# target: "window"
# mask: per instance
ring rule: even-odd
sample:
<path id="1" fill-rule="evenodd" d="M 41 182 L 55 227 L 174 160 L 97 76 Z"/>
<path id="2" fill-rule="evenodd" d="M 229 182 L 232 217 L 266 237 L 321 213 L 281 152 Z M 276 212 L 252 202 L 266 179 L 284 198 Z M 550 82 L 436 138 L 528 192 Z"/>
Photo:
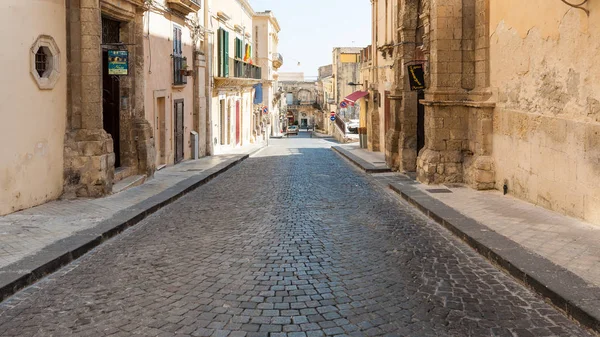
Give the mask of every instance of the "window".
<path id="1" fill-rule="evenodd" d="M 45 35 L 40 35 L 31 48 L 31 56 L 30 71 L 39 88 L 43 90 L 53 89 L 57 82 L 60 74 L 60 52 L 53 38 Z"/>
<path id="2" fill-rule="evenodd" d="M 44 77 L 44 75 L 46 72 L 48 68 L 48 52 L 47 52 L 45 47 L 40 47 L 36 53 L 35 56 L 35 68 L 38 73 L 40 77 Z"/>
<path id="3" fill-rule="evenodd" d="M 218 73 L 217 71 L 219 77 L 229 77 L 229 32 L 219 27 L 218 34 Z"/>
<path id="4" fill-rule="evenodd" d="M 243 42 L 241 39 L 237 38 L 235 40 L 235 58 L 238 59 L 242 59 L 243 57 Z"/>
<path id="5" fill-rule="evenodd" d="M 182 47 L 182 32 L 181 27 L 173 26 L 173 52 L 172 56 L 173 60 L 173 85 L 182 85 L 187 84 L 187 76 L 183 73 L 187 68 L 187 58 L 183 56 Z"/>

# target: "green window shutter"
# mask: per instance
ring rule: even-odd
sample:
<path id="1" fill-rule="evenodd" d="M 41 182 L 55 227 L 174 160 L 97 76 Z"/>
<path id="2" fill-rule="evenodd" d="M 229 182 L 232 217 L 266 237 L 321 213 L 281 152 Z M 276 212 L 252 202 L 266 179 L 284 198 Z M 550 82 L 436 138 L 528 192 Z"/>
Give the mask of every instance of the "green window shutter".
<path id="1" fill-rule="evenodd" d="M 223 40 L 224 48 L 223 58 L 224 64 L 224 72 L 223 77 L 229 77 L 229 33 L 228 31 L 224 31 L 224 36 Z"/>
<path id="2" fill-rule="evenodd" d="M 219 28 L 218 31 L 218 70 L 217 72 L 219 77 L 223 77 L 223 56 L 224 52 L 223 47 L 223 29 Z"/>

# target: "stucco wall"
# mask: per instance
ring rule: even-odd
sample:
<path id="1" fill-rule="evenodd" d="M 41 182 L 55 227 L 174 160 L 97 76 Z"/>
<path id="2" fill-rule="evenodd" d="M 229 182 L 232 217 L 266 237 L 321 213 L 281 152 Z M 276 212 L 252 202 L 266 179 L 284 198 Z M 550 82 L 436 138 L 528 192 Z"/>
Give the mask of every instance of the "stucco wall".
<path id="1" fill-rule="evenodd" d="M 13 28 L 0 30 L 0 40 L 3 46 L 0 56 L 0 60 L 4 66 L 0 94 L 0 160 L 0 215 L 37 205 L 60 196 L 62 192 L 63 174 L 63 157 L 66 114 L 66 44 L 65 5 L 63 0 L 39 1 L 32 7 L 30 1 L 12 0 L 3 0 L 0 20 L 4 26 Z M 53 37 L 60 51 L 60 74 L 55 87 L 51 90 L 40 90 L 30 73 L 30 49 L 41 33 Z"/>
<path id="2" fill-rule="evenodd" d="M 526 1 L 514 0 L 490 1 L 490 51 L 491 85 L 497 96 L 497 107 L 494 112 L 494 155 L 497 173 L 497 188 L 501 189 L 506 180 L 511 194 L 548 208 L 596 223 L 600 223 L 600 107 L 600 53 L 600 3 L 591 0 L 587 6 L 591 13 L 588 18 L 583 11 L 571 8 L 559 1 L 535 0 Z"/>
<path id="3" fill-rule="evenodd" d="M 184 159 L 191 158 L 191 146 L 190 133 L 193 129 L 193 77 L 187 77 L 187 84 L 175 86 L 173 84 L 173 68 L 171 55 L 173 51 L 173 26 L 176 25 L 182 29 L 182 48 L 183 54 L 187 59 L 188 69 L 193 69 L 193 42 L 190 31 L 182 18 L 167 13 L 163 14 L 152 11 L 146 11 L 144 19 L 144 33 L 146 37 L 144 40 L 145 70 L 144 74 L 146 83 L 145 100 L 145 109 L 146 119 L 151 123 L 155 141 L 161 141 L 156 135 L 160 132 L 158 123 L 159 111 L 156 96 L 164 96 L 165 108 L 166 164 L 173 164 L 175 153 L 175 138 L 174 134 L 175 126 L 175 100 L 184 99 Z M 156 144 L 157 154 L 156 158 L 158 166 L 161 160 L 158 152 L 161 148 Z"/>

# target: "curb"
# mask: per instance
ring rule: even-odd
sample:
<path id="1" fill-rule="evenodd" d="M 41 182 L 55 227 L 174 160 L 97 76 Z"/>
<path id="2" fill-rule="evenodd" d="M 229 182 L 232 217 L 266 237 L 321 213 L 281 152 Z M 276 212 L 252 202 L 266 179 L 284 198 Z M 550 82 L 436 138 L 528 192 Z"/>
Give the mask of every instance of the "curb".
<path id="1" fill-rule="evenodd" d="M 43 248 L 36 253 L 4 267 L 0 268 L 0 303 L 17 292 L 59 269 L 80 257 L 109 239 L 119 234 L 128 228 L 137 224 L 145 218 L 190 192 L 203 185 L 240 163 L 265 147 L 263 146 L 232 161 L 221 164 L 207 170 L 201 174 L 188 178 L 145 200 L 135 205 L 118 212 L 111 217 L 102 221 L 95 226 L 75 233 L 70 236 L 57 241 Z"/>
<path id="2" fill-rule="evenodd" d="M 361 169 L 367 173 L 384 173 L 391 172 L 391 169 L 387 167 L 382 167 L 376 166 L 355 155 L 349 151 L 339 146 L 334 146 L 330 148 L 340 154 L 349 160 Z"/>
<path id="3" fill-rule="evenodd" d="M 447 205 L 412 186 L 417 183 L 407 177 L 402 179 L 402 183 L 392 183 L 388 186 L 406 201 L 413 205 L 430 218 L 446 228 L 491 262 L 543 297 L 574 320 L 598 333 L 600 332 L 600 288 L 590 284 L 575 274 L 530 251 L 513 241 L 491 230 L 473 219 L 463 215 Z"/>

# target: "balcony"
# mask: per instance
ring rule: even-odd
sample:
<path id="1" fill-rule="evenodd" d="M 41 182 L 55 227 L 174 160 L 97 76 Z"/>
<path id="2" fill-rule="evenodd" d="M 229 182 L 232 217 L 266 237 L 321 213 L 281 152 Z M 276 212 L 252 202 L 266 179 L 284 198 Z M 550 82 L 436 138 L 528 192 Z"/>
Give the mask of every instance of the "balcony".
<path id="1" fill-rule="evenodd" d="M 277 53 L 273 53 L 272 56 L 273 62 L 272 60 L 273 68 L 277 70 L 278 69 L 283 65 L 283 57 L 281 54 Z"/>
<path id="2" fill-rule="evenodd" d="M 260 83 L 262 78 L 262 68 L 243 61 L 244 60 L 229 58 L 229 72 L 227 76 L 215 77 L 215 85 L 220 88 L 229 87 L 236 87 L 242 85 L 250 85 Z"/>
<path id="3" fill-rule="evenodd" d="M 238 59 L 234 59 L 230 58 L 230 69 L 233 69 L 233 77 L 243 79 L 253 79 L 260 80 L 262 77 L 262 72 L 261 68 L 252 64 L 243 61 Z"/>
<path id="4" fill-rule="evenodd" d="M 167 4 L 169 8 L 182 14 L 186 17 L 188 14 L 197 12 L 201 9 L 200 0 L 167 0 Z"/>

